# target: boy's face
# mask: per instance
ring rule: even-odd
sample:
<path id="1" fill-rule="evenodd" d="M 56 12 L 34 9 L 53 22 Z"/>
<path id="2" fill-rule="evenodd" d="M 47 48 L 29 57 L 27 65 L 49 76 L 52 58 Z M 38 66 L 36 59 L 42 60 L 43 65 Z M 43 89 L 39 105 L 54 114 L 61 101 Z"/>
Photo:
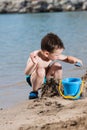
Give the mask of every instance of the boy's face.
<path id="1" fill-rule="evenodd" d="M 52 60 L 56 60 L 60 58 L 59 57 L 62 53 L 64 49 L 58 49 L 56 50 L 52 53 L 48 53 L 48 59 Z"/>

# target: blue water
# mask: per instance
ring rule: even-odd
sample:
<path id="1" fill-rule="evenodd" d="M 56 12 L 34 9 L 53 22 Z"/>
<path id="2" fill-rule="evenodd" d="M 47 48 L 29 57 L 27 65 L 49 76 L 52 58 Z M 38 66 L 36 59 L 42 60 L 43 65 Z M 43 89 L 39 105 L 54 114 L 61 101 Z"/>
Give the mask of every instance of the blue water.
<path id="1" fill-rule="evenodd" d="M 85 12 L 77 12 L 57 13 L 47 13 L 27 14 L 12 14 L 0 15 L 0 103 L 0 107 L 9 106 L 8 104 L 13 104 L 18 101 L 23 101 L 27 99 L 28 93 L 30 90 L 28 86 L 25 82 L 24 68 L 25 68 L 29 53 L 39 48 L 40 48 L 40 42 L 42 37 L 46 34 L 50 32 L 54 32 L 54 33 L 58 34 L 64 43 L 66 49 L 64 50 L 64 54 L 68 55 L 72 55 L 82 59 L 83 61 L 84 66 L 80 69 L 74 67 L 74 65 L 66 64 L 67 63 L 62 63 L 64 70 L 63 77 L 72 77 L 70 76 L 78 77 L 82 76 L 85 72 L 87 67 L 87 38 L 87 27 L 86 29 L 87 23 L 87 12 L 83 11 Z"/>

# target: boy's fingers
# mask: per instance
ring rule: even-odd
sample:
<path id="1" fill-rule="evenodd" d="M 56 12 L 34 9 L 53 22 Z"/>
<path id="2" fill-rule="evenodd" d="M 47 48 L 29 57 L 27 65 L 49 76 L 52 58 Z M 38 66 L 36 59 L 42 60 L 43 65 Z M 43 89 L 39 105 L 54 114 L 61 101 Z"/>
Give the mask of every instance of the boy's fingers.
<path id="1" fill-rule="evenodd" d="M 75 65 L 75 66 L 80 67 L 82 67 L 82 64 L 80 62 L 76 62 Z"/>
<path id="2" fill-rule="evenodd" d="M 32 55 L 30 56 L 32 61 L 32 62 L 36 64 L 37 63 L 36 56 Z"/>

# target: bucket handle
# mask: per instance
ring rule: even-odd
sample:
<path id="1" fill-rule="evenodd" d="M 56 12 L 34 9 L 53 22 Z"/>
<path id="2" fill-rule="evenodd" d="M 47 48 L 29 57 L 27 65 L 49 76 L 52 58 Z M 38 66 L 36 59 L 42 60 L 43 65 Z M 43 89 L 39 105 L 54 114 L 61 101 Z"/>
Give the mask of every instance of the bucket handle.
<path id="1" fill-rule="evenodd" d="M 75 99 L 79 97 L 77 96 L 81 96 L 79 95 L 83 92 L 84 82 L 85 81 L 82 81 L 81 86 L 79 93 L 76 94 L 78 95 L 73 96 L 67 95 L 69 96 L 65 96 L 61 90 L 62 85 L 62 81 L 60 80 L 58 88 L 60 94 L 63 98 L 68 99 Z"/>

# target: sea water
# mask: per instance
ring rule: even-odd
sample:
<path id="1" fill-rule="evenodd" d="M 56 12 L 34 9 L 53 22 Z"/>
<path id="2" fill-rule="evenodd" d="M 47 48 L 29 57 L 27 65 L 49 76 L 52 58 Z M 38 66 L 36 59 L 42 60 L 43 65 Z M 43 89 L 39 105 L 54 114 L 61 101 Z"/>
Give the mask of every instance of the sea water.
<path id="1" fill-rule="evenodd" d="M 31 89 L 25 81 L 25 76 L 24 71 L 28 57 L 31 52 L 40 48 L 40 46 L 41 38 L 45 35 L 50 32 L 52 32 L 58 35 L 62 40 L 65 46 L 65 50 L 64 50 L 63 54 L 70 55 L 72 55 L 79 58 L 83 60 L 83 67 L 81 68 L 77 68 L 73 65 L 61 62 L 61 63 L 63 67 L 63 77 L 80 77 L 85 73 L 87 66 L 87 37 L 87 27 L 86 29 L 87 23 L 87 11 L 82 11 L 84 12 L 75 12 L 49 13 L 45 13 L 25 14 L 1 14 L 0 17 L 0 108 L 3 108 L 8 107 L 15 104 L 16 103 L 21 102 L 28 99 L 28 94 Z"/>

